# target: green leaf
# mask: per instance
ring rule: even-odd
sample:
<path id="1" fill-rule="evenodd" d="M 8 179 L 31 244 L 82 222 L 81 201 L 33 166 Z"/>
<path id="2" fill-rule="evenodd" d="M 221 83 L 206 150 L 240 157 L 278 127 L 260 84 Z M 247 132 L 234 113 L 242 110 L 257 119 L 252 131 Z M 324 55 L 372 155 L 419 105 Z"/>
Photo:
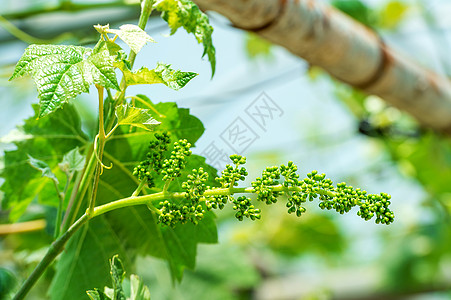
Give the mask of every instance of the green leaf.
<path id="1" fill-rule="evenodd" d="M 128 125 L 137 127 L 142 128 L 149 131 L 153 130 L 157 126 L 161 124 L 161 123 L 152 118 L 147 109 L 137 108 L 132 106 L 128 104 L 117 106 L 116 111 L 116 116 L 118 120 L 118 125 Z"/>
<path id="2" fill-rule="evenodd" d="M 135 25 L 129 24 L 123 25 L 118 29 L 108 29 L 104 31 L 115 34 L 129 46 L 133 52 L 138 53 L 147 42 L 155 42 L 146 32 L 139 27 Z"/>
<path id="3" fill-rule="evenodd" d="M 37 86 L 40 103 L 40 112 L 38 117 L 43 117 L 55 111 L 69 101 L 81 93 L 89 91 L 89 86 L 93 83 L 102 86 L 119 90 L 119 86 L 117 82 L 113 64 L 114 58 L 110 54 L 106 45 L 104 44 L 93 50 L 88 48 L 77 46 L 55 45 L 31 45 L 27 47 L 23 55 L 17 64 L 10 80 L 26 75 L 31 75 Z"/>
<path id="4" fill-rule="evenodd" d="M 57 264 L 56 272 L 50 290 L 51 299 L 79 300 L 85 295 L 85 291 L 95 287 L 108 286 L 108 281 L 104 275 L 109 273 L 109 267 L 103 263 L 116 254 L 120 255 L 126 269 L 133 271 L 131 264 L 137 255 L 151 255 L 167 261 L 174 279 L 180 280 L 184 269 L 194 267 L 198 243 L 217 243 L 217 230 L 213 214 L 209 214 L 196 226 L 189 224 L 173 228 L 161 227 L 157 222 L 156 216 L 148 210 L 147 206 L 143 205 L 115 210 L 94 219 L 89 223 L 85 233 L 79 232 L 68 243 Z M 130 196 L 138 184 L 137 180 L 132 174 L 134 166 L 145 157 L 151 136 L 145 131 L 132 132 L 118 128 L 105 146 L 104 161 L 107 165 L 112 161 L 114 166 L 111 170 L 105 170 L 100 179 L 97 198 L 100 204 Z M 168 130 L 173 139 L 186 138 L 193 143 L 197 140 L 204 130 L 201 122 L 195 117 L 190 115 L 187 109 L 178 108 L 175 103 L 162 103 L 155 105 L 143 102 L 159 112 L 149 110 L 153 117 L 162 123 L 155 131 Z M 201 162 L 205 163 L 205 159 L 199 158 Z M 87 208 L 83 207 L 81 211 Z"/>
<path id="5" fill-rule="evenodd" d="M 97 289 L 91 290 L 87 292 L 91 299 L 96 300 L 110 299 L 115 300 L 150 300 L 150 294 L 149 289 L 145 286 L 140 278 L 136 275 L 132 274 L 130 277 L 130 297 L 126 298 L 123 287 L 123 282 L 125 275 L 125 271 L 122 263 L 118 256 L 119 255 L 115 255 L 110 262 L 111 268 L 111 272 L 110 272 L 113 283 L 113 290 L 105 286 L 105 293 L 101 292 Z"/>
<path id="6" fill-rule="evenodd" d="M 193 33 L 197 39 L 198 43 L 202 43 L 204 47 L 204 51 L 202 57 L 207 55 L 210 62 L 213 76 L 215 72 L 216 59 L 215 56 L 215 49 L 212 42 L 213 27 L 209 23 L 208 16 L 201 11 L 196 4 L 189 0 L 159 0 L 154 5 L 155 8 L 162 13 L 161 16 L 168 24 L 171 29 L 171 35 L 175 33 L 178 28 L 182 27 L 189 33 Z"/>
<path id="7" fill-rule="evenodd" d="M 75 171 L 79 171 L 83 170 L 85 163 L 86 159 L 85 156 L 81 155 L 78 147 L 76 147 L 64 155 L 63 160 L 62 162 L 58 164 L 59 168 L 65 173 L 70 174 L 74 173 Z"/>
<path id="8" fill-rule="evenodd" d="M 156 131 L 161 132 L 166 131 L 171 135 L 172 141 L 177 141 L 180 139 L 186 139 L 194 146 L 196 141 L 201 137 L 205 129 L 201 121 L 194 116 L 190 114 L 189 109 L 183 108 L 178 108 L 176 103 L 172 102 L 163 102 L 155 104 L 146 96 L 141 94 L 136 96 L 143 101 L 141 101 L 135 105 L 144 108 L 149 108 L 149 113 L 157 120 L 161 122 L 161 124 Z"/>
<path id="9" fill-rule="evenodd" d="M 181 283 L 175 286 L 168 280 L 164 276 L 166 272 L 163 265 L 156 261 L 151 261 L 152 270 L 146 270 L 147 265 L 142 266 L 138 266 L 138 271 L 143 273 L 146 272 L 146 283 L 151 287 L 152 297 L 156 299 L 187 300 L 203 300 L 218 299 L 225 300 L 248 299 L 248 297 L 240 298 L 236 291 L 246 291 L 254 288 L 259 285 L 261 276 L 258 271 L 258 269 L 246 253 L 246 247 L 242 247 L 228 243 L 221 243 L 218 245 L 200 245 L 199 249 L 202 254 L 198 258 L 195 270 L 186 272 Z M 143 263 L 144 264 L 150 260 L 146 259 Z M 247 225 L 241 223 L 239 227 Z"/>
<path id="10" fill-rule="evenodd" d="M 90 299 L 95 300 L 111 300 L 111 298 L 110 298 L 104 293 L 103 292 L 96 289 L 92 290 L 90 290 L 86 292 L 90 298 Z"/>
<path id="11" fill-rule="evenodd" d="M 61 153 L 65 153 L 77 147 L 83 147 L 87 142 L 87 136 L 82 132 L 80 119 L 77 112 L 72 105 L 67 105 L 64 110 L 59 110 L 46 118 L 38 120 L 36 118 L 38 114 L 38 106 L 34 104 L 35 116 L 24 121 L 24 125 L 18 129 L 20 133 L 13 142 L 17 149 L 12 151 L 6 151 L 4 156 L 5 166 L 0 172 L 0 177 L 4 178 L 5 181 L 0 188 L 4 193 L 4 197 L 2 201 L 2 209 L 6 210 L 10 210 L 10 220 L 15 221 L 21 216 L 33 199 L 38 198 L 39 202 L 47 205 L 58 206 L 58 199 L 52 182 L 45 179 L 28 164 L 28 155 L 41 160 L 45 160 L 57 177 L 64 176 L 56 167 L 62 158 Z"/>
<path id="12" fill-rule="evenodd" d="M 118 257 L 118 255 L 114 255 L 110 263 L 111 267 L 111 269 L 110 273 L 112 278 L 113 284 L 114 295 L 113 300 L 125 300 L 125 295 L 122 287 L 122 283 L 125 277 L 125 270 L 123 265 L 121 261 Z"/>
<path id="13" fill-rule="evenodd" d="M 28 156 L 28 163 L 34 168 L 42 172 L 42 177 L 46 177 L 51 179 L 57 183 L 58 184 L 59 182 L 57 178 L 50 168 L 48 164 L 40 160 L 36 159 L 29 155 Z"/>
<path id="14" fill-rule="evenodd" d="M 104 290 L 104 294 L 110 298 L 111 300 L 114 296 L 114 291 L 113 289 L 106 286 L 105 286 Z"/>
<path id="15" fill-rule="evenodd" d="M 12 299 L 13 297 L 13 293 L 16 288 L 18 282 L 12 272 L 4 268 L 0 268 L 0 299 Z"/>
<path id="16" fill-rule="evenodd" d="M 112 282 L 107 274 L 110 272 L 109 258 L 118 253 L 124 260 L 125 266 L 131 268 L 133 257 L 128 256 L 125 249 L 122 244 L 123 243 L 104 216 L 100 216 L 93 219 L 83 226 L 71 239 L 66 246 L 56 265 L 56 272 L 49 290 L 50 299 L 55 300 L 65 299 L 66 300 L 77 300 L 85 298 L 85 291 L 94 286 L 106 286 Z"/>
<path id="17" fill-rule="evenodd" d="M 116 56 L 112 55 L 111 43 L 102 42 L 94 48 L 87 58 L 83 62 L 83 75 L 87 82 L 113 89 L 120 90 L 119 84 L 118 84 L 116 76 L 114 63 L 115 63 Z M 119 50 L 115 49 L 115 53 L 116 55 Z"/>
<path id="18" fill-rule="evenodd" d="M 150 300 L 150 292 L 147 286 L 145 286 L 141 279 L 136 275 L 132 274 L 130 278 L 130 285 L 131 293 L 130 300 Z"/>
<path id="19" fill-rule="evenodd" d="M 174 279 L 180 279 L 184 268 L 193 268 L 195 263 L 196 247 L 197 243 L 215 243 L 217 239 L 216 227 L 213 215 L 209 215 L 197 226 L 188 224 L 174 228 L 161 227 L 156 224 L 156 217 L 145 207 L 137 207 L 111 212 L 108 216 L 119 235 L 123 235 L 125 240 L 131 243 L 140 250 L 142 254 L 150 254 L 168 261 Z M 102 175 L 103 179 L 109 182 L 110 186 L 114 186 L 116 191 L 122 189 L 122 185 L 126 185 L 126 174 L 130 175 L 134 166 L 144 158 L 150 138 L 145 139 L 145 132 L 139 133 L 118 132 L 111 137 L 105 149 L 105 158 L 115 157 L 113 164 L 117 166 L 119 160 L 123 166 L 120 173 L 110 175 L 112 170 Z M 183 138 L 188 139 L 190 143 L 194 144 L 204 131 L 202 123 L 195 117 L 189 114 L 189 109 L 180 108 L 174 103 L 159 103 L 155 105 L 145 96 L 139 95 L 144 101 L 141 105 L 147 104 L 154 118 L 163 123 L 156 129 L 157 132 L 168 131 L 174 141 Z M 211 185 L 215 185 L 214 177 L 217 171 L 206 164 L 204 158 L 193 155 L 188 161 L 187 168 L 183 173 L 184 177 L 193 168 L 202 167 L 210 173 Z M 138 236 L 133 232 L 142 232 L 149 237 Z M 128 181 L 137 180 L 132 177 L 128 177 Z M 177 188 L 178 179 L 172 188 Z M 143 232 L 142 224 L 146 224 L 146 228 Z M 133 218 L 127 218 L 127 216 L 133 215 Z M 164 182 L 160 181 L 161 187 Z"/>
<path id="20" fill-rule="evenodd" d="M 187 224 L 176 226 L 175 228 L 167 227 L 162 227 L 161 230 L 163 235 L 163 239 L 165 243 L 166 257 L 163 257 L 168 261 L 173 279 L 181 281 L 185 267 L 194 270 L 197 252 L 197 243 L 217 243 L 217 229 L 215 224 L 213 215 L 210 213 L 197 225 L 189 223 Z"/>
<path id="21" fill-rule="evenodd" d="M 179 70 L 171 69 L 169 64 L 158 63 L 156 69 L 150 70 L 144 67 L 138 70 L 139 71 L 132 72 L 125 68 L 123 70 L 124 75 L 127 85 L 148 84 L 153 84 L 160 83 L 164 84 L 172 89 L 177 90 L 182 88 L 192 79 L 199 74 L 192 72 L 183 72 Z"/>
<path id="22" fill-rule="evenodd" d="M 213 214 L 208 214 L 197 226 L 190 224 L 181 225 L 175 228 L 163 227 L 156 223 L 157 217 L 144 206 L 127 208 L 110 212 L 107 216 L 113 228 L 125 243 L 124 247 L 134 249 L 143 255 L 150 255 L 167 260 L 174 279 L 180 280 L 185 268 L 194 268 L 198 243 L 215 243 L 217 239 L 217 231 Z M 129 183 L 136 179 L 131 175 L 132 169 L 138 161 L 144 159 L 149 139 L 145 139 L 142 135 L 122 133 L 118 130 L 116 135 L 111 138 L 105 149 L 105 162 L 110 163 L 108 159 L 114 157 L 113 164 L 119 168 L 113 169 L 102 175 L 101 195 L 98 196 L 108 202 L 113 198 L 112 193 L 117 193 L 116 198 L 129 196 L 132 191 L 126 193 L 124 189 L 134 185 Z M 193 164 L 188 163 L 187 170 L 201 166 L 210 171 L 212 168 L 205 164 L 205 159 L 193 156 Z M 178 180 L 172 188 L 177 188 Z M 159 186 L 163 185 L 164 181 L 160 181 Z M 217 170 L 213 170 L 212 177 Z M 122 189 L 124 193 L 118 194 Z M 187 174 L 186 169 L 183 176 Z M 199 163 L 196 159 L 200 159 Z"/>

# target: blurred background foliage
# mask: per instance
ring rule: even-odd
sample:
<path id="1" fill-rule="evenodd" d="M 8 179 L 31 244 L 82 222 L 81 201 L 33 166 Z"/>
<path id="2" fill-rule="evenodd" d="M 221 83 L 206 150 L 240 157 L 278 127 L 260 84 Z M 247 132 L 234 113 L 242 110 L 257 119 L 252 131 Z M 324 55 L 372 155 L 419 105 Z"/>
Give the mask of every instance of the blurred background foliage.
<path id="1" fill-rule="evenodd" d="M 328 174 L 336 181 L 345 181 L 373 192 L 383 191 L 392 194 L 396 223 L 386 227 L 363 222 L 354 215 L 336 216 L 309 205 L 307 213 L 299 219 L 287 214 L 282 204 L 263 208 L 263 219 L 257 222 L 236 222 L 230 210 L 218 214 L 220 244 L 200 246 L 196 271 L 187 270 L 182 284 L 172 284 L 167 266 L 163 262 L 147 257 L 139 257 L 136 271 L 150 288 L 153 299 L 272 299 L 451 299 L 451 143 L 449 138 L 420 127 L 412 118 L 374 96 L 368 96 L 331 78 L 319 68 L 307 64 L 278 46 L 274 46 L 255 35 L 234 29 L 219 15 L 211 14 L 212 23 L 215 28 L 214 42 L 218 50 L 217 74 L 211 82 L 207 63 L 198 61 L 199 50 L 182 32 L 167 40 L 167 26 L 152 16 L 148 31 L 159 43 L 139 56 L 137 65 L 152 65 L 154 61 L 163 60 L 187 71 L 195 71 L 201 74 L 193 85 L 178 93 L 155 88 L 142 91 L 157 101 L 173 101 L 188 108 L 203 121 L 207 130 L 194 151 L 199 154 L 213 141 L 219 141 L 220 132 L 262 92 L 266 93 L 283 109 L 283 117 L 273 120 L 270 129 L 259 131 L 260 139 L 243 153 L 248 156 L 250 178 L 255 178 L 265 166 L 293 160 L 300 165 L 301 173 L 316 169 Z M 9 150 L 15 137 L 14 127 L 32 113 L 30 103 L 36 102 L 36 91 L 30 81 L 7 82 L 13 67 L 26 45 L 32 43 L 56 43 L 90 45 L 98 38 L 91 25 L 111 23 L 111 27 L 125 23 L 136 23 L 140 4 L 133 0 L 88 1 L 54 0 L 25 1 L 3 0 L 0 15 L 0 117 L 2 121 L 0 150 Z M 445 0 L 404 0 L 334 0 L 326 2 L 374 30 L 391 46 L 445 76 L 450 75 L 449 38 L 451 3 Z M 40 226 L 40 230 L 17 234 L 0 232 L 0 298 L 7 298 L 9 291 L 29 274 L 51 240 L 51 231 Z M 73 102 L 85 119 L 83 126 L 88 133 L 94 126 L 95 105 L 88 94 Z M 30 205 L 21 221 L 50 220 L 55 208 Z M 52 274 L 50 268 L 28 299 L 44 299 Z M 8 212 L 0 211 L 0 223 L 8 224 Z"/>

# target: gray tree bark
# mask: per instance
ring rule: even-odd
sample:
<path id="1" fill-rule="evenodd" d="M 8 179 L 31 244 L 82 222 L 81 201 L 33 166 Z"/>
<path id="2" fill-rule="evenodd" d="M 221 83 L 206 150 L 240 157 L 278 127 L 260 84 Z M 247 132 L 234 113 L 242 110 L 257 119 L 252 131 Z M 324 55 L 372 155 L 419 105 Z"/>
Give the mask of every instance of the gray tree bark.
<path id="1" fill-rule="evenodd" d="M 385 44 L 376 33 L 330 6 L 311 0 L 194 0 L 202 9 L 216 11 L 229 19 L 236 27 L 253 32 L 270 41 L 283 47 L 312 64 L 320 67 L 339 80 L 371 94 L 377 95 L 392 105 L 407 112 L 416 118 L 421 125 L 442 132 L 451 133 L 451 81 L 408 59 Z"/>

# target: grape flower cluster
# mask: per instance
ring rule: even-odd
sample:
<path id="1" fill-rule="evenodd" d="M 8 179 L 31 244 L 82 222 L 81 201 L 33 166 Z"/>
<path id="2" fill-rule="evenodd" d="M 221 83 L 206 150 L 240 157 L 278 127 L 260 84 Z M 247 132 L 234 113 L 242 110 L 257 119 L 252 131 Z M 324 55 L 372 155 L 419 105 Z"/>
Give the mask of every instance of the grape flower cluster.
<path id="1" fill-rule="evenodd" d="M 134 168 L 133 175 L 138 177 L 139 180 L 146 182 L 149 187 L 153 187 L 155 185 L 153 176 L 152 171 L 157 172 L 155 173 L 160 174 L 163 168 L 164 155 L 168 148 L 170 141 L 169 135 L 165 132 L 161 133 L 163 134 L 154 133 L 155 139 L 156 140 L 150 141 L 148 154 L 147 152 L 146 159 L 142 161 Z"/>
<path id="2" fill-rule="evenodd" d="M 245 217 L 253 220 L 261 218 L 261 211 L 252 204 L 251 199 L 245 196 L 241 196 L 237 198 L 233 197 L 233 188 L 237 186 L 239 181 L 244 181 L 249 172 L 242 166 L 246 163 L 246 158 L 237 154 L 229 156 L 234 165 L 227 164 L 226 168 L 222 171 L 222 175 L 215 180 L 220 183 L 221 187 L 215 190 L 221 190 L 228 189 L 227 194 L 219 194 L 206 197 L 207 207 L 217 207 L 221 209 L 229 202 L 233 204 L 233 210 L 236 210 L 235 216 L 238 220 L 242 221 Z"/>
<path id="3" fill-rule="evenodd" d="M 287 190 L 285 193 L 288 199 L 286 206 L 288 209 L 288 213 L 295 213 L 299 218 L 307 209 L 301 205 L 307 201 L 308 195 L 307 193 L 302 193 L 298 191 L 294 190 L 289 190 L 290 187 L 294 188 L 300 186 L 299 178 L 299 174 L 296 173 L 298 168 L 292 161 L 289 161 L 287 166 L 283 165 L 280 166 L 280 174 L 285 178 L 283 185 Z"/>
<path id="4" fill-rule="evenodd" d="M 170 158 L 163 161 L 162 166 L 161 172 L 164 176 L 163 177 L 163 181 L 171 181 L 176 178 L 181 176 L 181 171 L 185 168 L 186 164 L 186 158 L 192 154 L 190 149 L 191 145 L 186 139 L 184 139 L 174 143 L 174 148 L 171 152 Z"/>
<path id="5" fill-rule="evenodd" d="M 166 225 L 173 226 L 179 223 L 183 224 L 189 221 L 195 224 L 203 218 L 204 211 L 202 206 L 199 202 L 199 196 L 206 187 L 203 183 L 206 179 L 205 173 L 200 168 L 199 171 L 193 169 L 193 174 L 188 175 L 187 181 L 182 183 L 182 188 L 186 190 L 185 198 L 178 201 L 170 201 L 166 200 L 159 203 L 160 210 L 159 221 L 160 222 Z M 176 178 L 181 177 L 182 173 L 186 166 L 187 158 L 192 154 L 190 149 L 191 145 L 185 138 L 173 144 L 173 149 L 170 153 L 170 157 L 163 160 L 161 174 L 163 175 L 162 179 L 165 183 L 164 191 L 168 188 L 170 183 Z"/>
<path id="6" fill-rule="evenodd" d="M 188 175 L 186 181 L 182 183 L 182 187 L 185 191 L 184 197 L 180 203 L 170 202 L 167 200 L 163 202 L 160 202 L 161 210 L 160 208 L 161 213 L 158 220 L 163 224 L 172 226 L 178 223 L 182 223 L 183 224 L 189 221 L 192 223 L 197 224 L 204 216 L 205 211 L 200 201 L 203 194 L 207 188 L 205 183 L 208 179 L 208 173 L 203 170 L 203 168 L 193 169 L 191 174 Z"/>
<path id="7" fill-rule="evenodd" d="M 256 194 L 256 202 L 261 202 L 268 205 L 276 203 L 280 198 L 286 199 L 286 205 L 288 213 L 294 213 L 298 217 L 306 212 L 305 203 L 318 198 L 320 209 L 334 210 L 341 214 L 348 212 L 354 207 L 359 207 L 357 215 L 367 221 L 376 216 L 376 223 L 389 224 L 394 221 L 394 214 L 389 208 L 391 196 L 385 193 L 375 194 L 369 194 L 359 188 L 355 189 L 345 183 L 334 184 L 325 174 L 320 174 L 316 171 L 309 172 L 306 177 L 300 181 L 297 166 L 291 161 L 286 165 L 267 167 L 262 173 L 261 177 L 256 178 L 248 188 L 239 188 L 239 181 L 244 181 L 248 173 L 244 166 L 246 158 L 239 155 L 230 156 L 233 165 L 228 165 L 216 179 L 220 187 L 208 187 L 209 174 L 203 168 L 193 169 L 188 175 L 186 171 L 182 172 L 186 168 L 187 158 L 191 155 L 190 144 L 185 140 L 181 140 L 173 144 L 172 150 L 167 159 L 170 137 L 166 134 L 155 134 L 156 141 L 151 142 L 146 159 L 135 168 L 134 173 L 141 180 L 146 180 L 149 185 L 154 182 L 154 176 L 160 175 L 165 184 L 163 192 L 168 197 L 156 207 L 159 222 L 169 226 L 191 222 L 196 224 L 204 217 L 206 212 L 215 209 L 223 209 L 229 202 L 235 212 L 235 217 L 240 221 L 246 218 L 253 220 L 261 219 L 261 210 L 254 205 L 252 199 L 242 194 Z M 179 177 L 184 180 L 181 186 L 182 191 L 173 192 L 168 190 L 170 182 Z M 234 194 L 241 194 L 237 198 Z"/>

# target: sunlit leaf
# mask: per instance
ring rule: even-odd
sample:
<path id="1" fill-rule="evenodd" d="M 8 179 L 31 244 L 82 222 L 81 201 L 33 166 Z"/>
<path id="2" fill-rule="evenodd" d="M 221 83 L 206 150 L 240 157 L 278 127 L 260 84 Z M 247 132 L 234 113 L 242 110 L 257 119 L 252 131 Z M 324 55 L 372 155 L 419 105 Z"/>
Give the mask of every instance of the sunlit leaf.
<path id="1" fill-rule="evenodd" d="M 124 76 L 126 80 L 127 85 L 146 84 L 153 84 L 160 83 L 164 84 L 172 89 L 177 90 L 182 88 L 192 79 L 199 74 L 192 72 L 183 72 L 179 70 L 171 69 L 169 64 L 158 63 L 155 69 L 151 70 L 146 68 L 142 68 L 138 71 L 132 72 L 126 69 L 123 70 Z"/>
<path id="2" fill-rule="evenodd" d="M 150 300 L 150 292 L 147 286 L 145 286 L 139 276 L 132 274 L 130 277 L 130 289 L 131 291 L 130 300 Z"/>
<path id="3" fill-rule="evenodd" d="M 90 299 L 95 300 L 111 300 L 111 298 L 110 298 L 104 293 L 103 292 L 96 289 L 92 290 L 90 290 L 86 292 Z"/>
<path id="4" fill-rule="evenodd" d="M 31 75 L 37 86 L 40 102 L 40 110 L 39 117 L 45 116 L 55 111 L 68 101 L 81 93 L 89 91 L 89 86 L 94 83 L 98 85 L 119 90 L 119 86 L 117 82 L 113 64 L 114 58 L 110 54 L 106 45 L 104 44 L 94 49 L 77 46 L 55 45 L 31 45 L 27 47 L 23 55 L 17 64 L 10 80 L 26 75 Z"/>
<path id="5" fill-rule="evenodd" d="M 209 23 L 208 17 L 190 0 L 160 0 L 155 3 L 154 7 L 161 12 L 162 18 L 169 23 L 168 24 L 171 29 L 171 34 L 174 34 L 178 28 L 182 27 L 189 33 L 193 33 L 197 39 L 198 43 L 202 43 L 204 47 L 204 51 L 202 56 L 207 55 L 211 65 L 212 75 L 214 75 L 216 62 L 215 53 L 215 49 L 212 42 L 213 27 Z"/>
<path id="6" fill-rule="evenodd" d="M 160 122 L 152 118 L 147 109 L 138 108 L 127 104 L 117 106 L 116 111 L 116 115 L 118 119 L 118 125 L 129 125 L 141 128 L 148 130 L 153 130 L 157 126 L 161 124 Z"/>
<path id="7" fill-rule="evenodd" d="M 137 54 L 147 42 L 155 42 L 146 32 L 139 27 L 135 25 L 129 24 L 123 25 L 118 29 L 107 29 L 106 32 L 115 34 L 122 40 Z"/>
<path id="8" fill-rule="evenodd" d="M 110 262 L 111 267 L 111 271 L 110 272 L 113 284 L 114 296 L 113 300 L 114 299 L 121 300 L 125 300 L 125 297 L 124 292 L 122 288 L 122 283 L 125 277 L 125 270 L 123 265 L 121 261 L 118 257 L 118 255 L 115 255 Z"/>
<path id="9" fill-rule="evenodd" d="M 130 297 L 126 298 L 123 287 L 123 281 L 125 277 L 125 270 L 123 266 L 122 262 L 116 254 L 110 262 L 111 269 L 110 272 L 113 284 L 113 288 L 105 287 L 104 292 L 102 292 L 97 289 L 87 291 L 87 293 L 92 300 L 126 300 L 124 299 L 133 300 L 150 300 L 150 294 L 149 289 L 145 286 L 140 278 L 136 275 L 132 274 L 130 277 Z"/>

